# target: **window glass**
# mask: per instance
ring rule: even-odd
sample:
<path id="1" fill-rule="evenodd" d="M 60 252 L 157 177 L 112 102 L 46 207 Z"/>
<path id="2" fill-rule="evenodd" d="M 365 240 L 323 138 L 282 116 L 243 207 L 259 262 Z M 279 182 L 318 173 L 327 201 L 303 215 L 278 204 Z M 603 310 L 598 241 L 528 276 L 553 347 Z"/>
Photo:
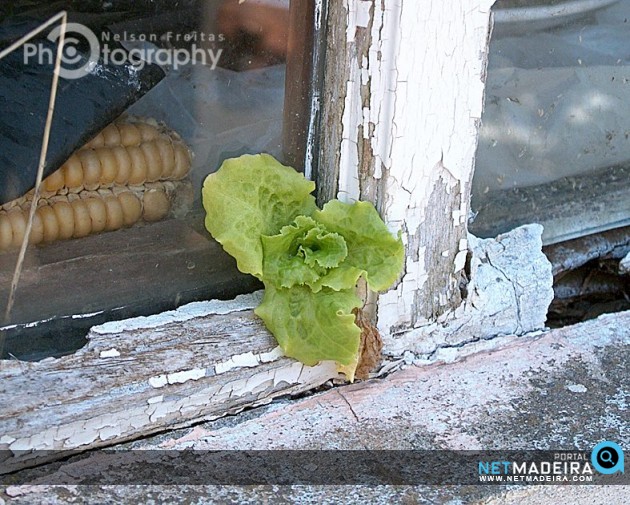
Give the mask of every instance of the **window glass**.
<path id="1" fill-rule="evenodd" d="M 612 228 L 630 224 L 630 201 L 628 197 L 630 164 L 630 0 L 498 0 L 493 8 L 494 26 L 491 39 L 486 86 L 485 105 L 476 160 L 472 201 L 475 217 L 471 227 L 471 232 L 485 237 L 506 231 L 520 224 L 538 222 L 545 226 L 544 243 L 549 244 Z"/>
<path id="2" fill-rule="evenodd" d="M 0 50 L 5 49 L 64 8 L 69 14 L 65 47 L 41 195 L 11 312 L 5 316 L 25 223 L 28 217 L 42 141 L 60 25 L 56 22 L 0 60 L 0 315 L 4 358 L 33 359 L 70 352 L 82 343 L 87 328 L 102 321 L 163 311 L 194 300 L 229 297 L 259 287 L 254 278 L 238 273 L 235 263 L 205 231 L 201 194 L 203 179 L 229 157 L 266 152 L 302 170 L 308 120 L 302 112 L 313 85 L 308 78 L 313 45 L 313 2 L 281 0 L 204 0 L 158 1 L 97 0 L 48 2 L 38 1 L 3 2 L 0 8 Z"/>

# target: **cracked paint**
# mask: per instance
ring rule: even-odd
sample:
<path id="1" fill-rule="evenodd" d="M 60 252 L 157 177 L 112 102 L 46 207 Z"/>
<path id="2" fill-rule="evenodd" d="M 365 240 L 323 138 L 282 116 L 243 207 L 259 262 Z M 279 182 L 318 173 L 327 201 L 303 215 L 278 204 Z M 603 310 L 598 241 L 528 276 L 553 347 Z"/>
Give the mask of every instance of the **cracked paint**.
<path id="1" fill-rule="evenodd" d="M 335 362 L 325 362 L 314 367 L 307 367 L 298 362 L 290 362 L 286 366 L 257 373 L 242 379 L 231 380 L 221 385 L 209 386 L 202 392 L 184 396 L 172 395 L 168 396 L 162 395 L 149 398 L 144 405 L 130 406 L 124 413 L 124 417 L 107 414 L 77 420 L 59 427 L 51 427 L 29 437 L 16 438 L 8 435 L 3 435 L 0 442 L 16 454 L 24 451 L 74 449 L 91 446 L 96 442 L 116 439 L 125 434 L 155 424 L 166 418 L 199 416 L 210 403 L 230 399 L 233 404 L 240 398 L 252 397 L 259 402 L 266 402 L 272 392 L 283 385 L 305 384 L 311 381 L 318 382 L 337 376 Z M 181 384 L 186 381 L 199 379 L 202 368 L 159 377 L 160 384 Z M 259 355 L 272 355 L 273 351 Z"/>
<path id="2" fill-rule="evenodd" d="M 377 329 L 384 335 L 386 351 L 388 347 L 388 335 L 417 328 L 460 303 L 457 285 L 467 257 L 466 225 L 469 209 L 468 197 L 482 107 L 491 0 L 478 0 L 472 4 L 432 3 L 429 10 L 425 4 L 408 0 L 393 0 L 387 3 L 345 0 L 347 11 L 346 45 L 350 50 L 340 155 L 338 198 L 343 201 L 366 199 L 374 202 L 391 231 L 402 229 L 407 256 L 404 275 L 393 289 L 379 297 Z M 428 201 L 437 193 L 445 196 L 437 198 L 446 210 L 444 217 L 429 209 Z M 432 234 L 446 232 L 445 247 L 435 250 L 441 244 L 431 240 Z M 364 43 L 365 30 L 369 30 L 369 44 Z M 445 272 L 440 278 L 435 272 Z"/>
<path id="3" fill-rule="evenodd" d="M 158 376 L 152 377 L 148 380 L 149 384 L 154 388 L 161 388 L 168 385 L 181 384 L 191 380 L 199 380 L 207 375 L 205 368 L 197 368 L 195 369 L 176 372 L 169 374 L 163 374 Z"/>
<path id="4" fill-rule="evenodd" d="M 526 225 L 492 239 L 479 239 L 469 234 L 468 242 L 471 254 L 471 278 L 468 286 L 469 294 L 465 301 L 452 311 L 444 314 L 435 321 L 422 321 L 415 330 L 399 332 L 391 336 L 387 353 L 397 357 L 407 351 L 411 351 L 424 359 L 432 359 L 433 353 L 444 348 L 454 348 L 479 341 L 489 341 L 499 335 L 511 335 L 528 334 L 544 329 L 548 306 L 553 298 L 553 277 L 550 263 L 542 252 L 542 225 Z M 501 345 L 496 342 L 488 345 Z M 458 351 L 439 351 L 445 353 Z"/>

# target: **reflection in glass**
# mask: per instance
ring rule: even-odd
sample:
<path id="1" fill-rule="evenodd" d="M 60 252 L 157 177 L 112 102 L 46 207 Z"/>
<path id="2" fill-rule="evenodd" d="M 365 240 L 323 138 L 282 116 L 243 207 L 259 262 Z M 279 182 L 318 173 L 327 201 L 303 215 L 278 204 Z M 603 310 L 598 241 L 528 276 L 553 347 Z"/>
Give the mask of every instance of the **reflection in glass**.
<path id="1" fill-rule="evenodd" d="M 478 214 L 471 227 L 473 232 L 483 236 L 491 236 L 527 222 L 542 222 L 545 226 L 544 242 L 552 243 L 630 223 L 629 175 L 630 169 L 630 102 L 628 93 L 630 82 L 630 0 L 598 0 L 499 0 L 494 7 L 495 24 L 490 46 L 485 102 L 473 184 L 473 208 Z"/>

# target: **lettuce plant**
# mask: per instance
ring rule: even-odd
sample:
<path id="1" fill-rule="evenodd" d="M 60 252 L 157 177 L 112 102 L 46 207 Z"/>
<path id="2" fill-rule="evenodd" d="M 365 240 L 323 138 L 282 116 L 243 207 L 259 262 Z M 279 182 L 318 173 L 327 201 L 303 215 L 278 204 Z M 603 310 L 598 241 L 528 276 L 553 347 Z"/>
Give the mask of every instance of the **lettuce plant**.
<path id="1" fill-rule="evenodd" d="M 263 282 L 265 289 L 263 301 L 255 311 L 273 334 L 286 355 L 311 366 L 323 360 L 333 360 L 352 379 L 358 360 L 361 333 L 352 310 L 361 307 L 362 303 L 356 292 L 357 283 L 362 276 L 371 290 L 381 291 L 390 287 L 401 271 L 404 257 L 402 241 L 391 234 L 372 205 L 366 202 L 347 204 L 334 200 L 318 210 L 312 193 L 316 185 L 291 168 L 282 165 L 270 155 L 243 155 L 225 161 L 219 170 L 206 178 L 202 192 L 208 232 L 236 259 L 239 270 L 255 276 Z"/>

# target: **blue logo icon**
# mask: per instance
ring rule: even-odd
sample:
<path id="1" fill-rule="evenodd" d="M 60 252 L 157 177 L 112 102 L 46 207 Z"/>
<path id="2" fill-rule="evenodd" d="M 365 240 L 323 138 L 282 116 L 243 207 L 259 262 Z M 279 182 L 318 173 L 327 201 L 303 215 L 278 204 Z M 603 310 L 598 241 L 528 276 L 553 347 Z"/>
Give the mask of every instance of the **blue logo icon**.
<path id="1" fill-rule="evenodd" d="M 624 454 L 622 448 L 616 443 L 608 441 L 604 441 L 596 445 L 592 451 L 591 458 L 591 462 L 594 467 L 599 473 L 608 475 L 618 472 L 624 473 Z"/>

